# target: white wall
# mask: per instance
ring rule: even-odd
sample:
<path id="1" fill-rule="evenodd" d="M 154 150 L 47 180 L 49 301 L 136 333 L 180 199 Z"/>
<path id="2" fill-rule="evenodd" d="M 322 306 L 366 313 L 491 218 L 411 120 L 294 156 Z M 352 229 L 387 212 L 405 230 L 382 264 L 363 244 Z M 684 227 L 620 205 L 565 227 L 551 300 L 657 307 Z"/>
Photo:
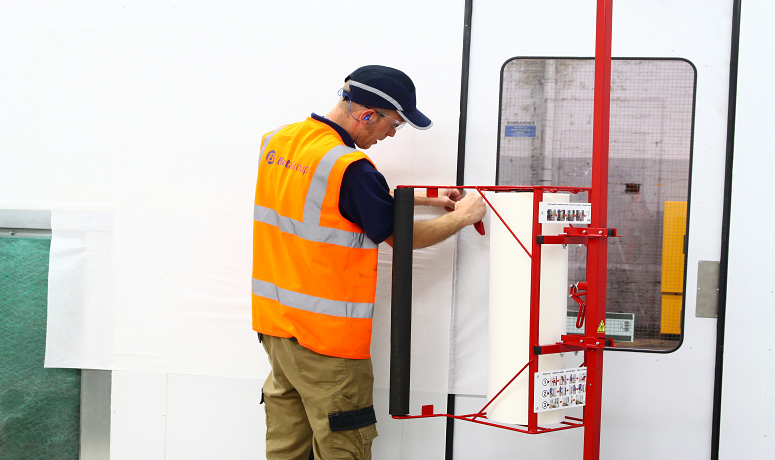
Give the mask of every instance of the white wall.
<path id="1" fill-rule="evenodd" d="M 255 402 L 269 367 L 250 327 L 251 216 L 258 150 L 262 134 L 284 124 L 302 120 L 313 111 L 324 114 L 333 106 L 347 73 L 362 65 L 380 63 L 406 71 L 418 87 L 418 106 L 435 122 L 431 131 L 402 130 L 395 138 L 367 152 L 392 184 L 448 184 L 455 181 L 464 1 L 422 0 L 356 4 L 344 1 L 156 1 L 83 1 L 0 2 L 0 152 L 0 209 L 52 211 L 53 230 L 47 366 L 113 369 L 112 455 L 117 458 L 212 458 L 219 448 L 225 458 L 254 458 L 262 456 L 263 414 Z M 414 296 L 427 307 L 416 315 L 415 390 L 440 406 L 446 400 L 452 241 L 417 255 L 420 286 Z M 381 435 L 377 447 L 385 458 L 413 457 L 429 450 L 443 451 L 443 427 L 403 433 L 402 424 L 387 418 L 387 400 L 390 249 L 382 250 L 373 348 Z M 442 441 L 426 444 L 428 436 Z"/>

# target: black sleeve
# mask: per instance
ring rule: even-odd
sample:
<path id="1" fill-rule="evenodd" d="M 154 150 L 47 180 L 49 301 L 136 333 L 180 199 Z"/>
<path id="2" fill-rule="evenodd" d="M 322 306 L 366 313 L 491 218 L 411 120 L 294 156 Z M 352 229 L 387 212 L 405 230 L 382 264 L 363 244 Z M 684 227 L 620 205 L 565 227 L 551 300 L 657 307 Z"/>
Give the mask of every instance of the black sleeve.
<path id="1" fill-rule="evenodd" d="M 363 159 L 352 163 L 347 168 L 344 173 L 340 192 L 339 209 L 342 216 L 359 226 L 374 243 L 379 244 L 393 234 L 393 198 L 390 194 L 390 189 L 383 175 L 377 171 L 368 160 Z"/>

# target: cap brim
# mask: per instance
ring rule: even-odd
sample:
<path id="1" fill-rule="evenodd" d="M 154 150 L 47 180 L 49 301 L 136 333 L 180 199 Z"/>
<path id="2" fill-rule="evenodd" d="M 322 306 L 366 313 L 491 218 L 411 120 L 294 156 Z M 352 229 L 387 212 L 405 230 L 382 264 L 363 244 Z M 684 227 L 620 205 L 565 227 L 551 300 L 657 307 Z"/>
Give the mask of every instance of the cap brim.
<path id="1" fill-rule="evenodd" d="M 429 129 L 432 125 L 432 121 L 418 110 L 410 112 L 402 111 L 398 111 L 399 115 L 410 125 L 415 128 L 420 130 L 424 130 Z"/>

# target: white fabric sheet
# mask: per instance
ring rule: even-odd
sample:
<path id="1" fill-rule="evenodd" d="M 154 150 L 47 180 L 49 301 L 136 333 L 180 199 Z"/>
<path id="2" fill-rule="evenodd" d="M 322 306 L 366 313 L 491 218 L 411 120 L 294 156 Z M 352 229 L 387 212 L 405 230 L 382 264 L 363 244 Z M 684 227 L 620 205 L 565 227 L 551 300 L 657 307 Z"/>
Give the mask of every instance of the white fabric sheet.
<path id="1" fill-rule="evenodd" d="M 113 275 L 115 264 L 113 241 L 114 222 L 112 213 L 98 212 L 52 212 L 52 228 L 53 236 L 50 249 L 45 367 L 109 369 L 112 364 L 115 284 Z"/>
<path id="2" fill-rule="evenodd" d="M 165 187 L 110 187 L 60 186 L 58 195 L 61 201 L 52 215 L 53 228 L 48 341 L 46 366 L 174 373 L 264 379 L 270 368 L 251 328 L 250 277 L 252 258 L 252 192 Z M 452 238 L 434 247 L 414 251 L 413 391 L 446 392 L 448 386 L 449 344 L 453 257 Z M 388 388 L 389 377 L 391 264 L 393 249 L 383 243 L 380 253 L 378 287 L 372 347 L 377 387 Z M 416 219 L 431 219 L 445 211 L 421 206 L 416 212 Z M 94 229 L 94 213 L 70 209 L 96 208 L 109 211 L 98 214 L 105 224 Z M 471 227 L 463 232 L 476 233 Z"/>
<path id="3" fill-rule="evenodd" d="M 490 240 L 492 224 L 497 218 L 489 209 L 484 219 L 485 235 L 480 235 L 476 232 L 462 232 L 456 236 L 454 295 L 450 340 L 449 390 L 450 394 L 477 395 L 486 395 L 487 389 L 488 355 L 487 335 L 489 318 L 488 306 L 489 298 L 489 260 Z"/>
<path id="4" fill-rule="evenodd" d="M 435 246 L 413 251 L 413 295 L 411 387 L 412 391 L 446 393 L 448 385 L 449 345 L 453 260 L 453 240 L 449 239 Z M 391 288 L 392 266 L 392 248 L 384 243 L 380 248 L 378 275 L 379 279 L 374 321 L 374 329 L 371 349 L 375 375 L 375 387 L 382 388 L 389 388 L 390 330 Z M 416 208 L 415 220 L 431 219 L 444 211 L 437 211 L 430 208 Z M 466 232 L 476 232 L 471 228 L 462 230 Z"/>
<path id="5" fill-rule="evenodd" d="M 104 187 L 60 186 L 58 196 L 60 200 L 52 214 L 52 244 L 50 274 L 46 366 L 183 373 L 263 379 L 269 369 L 251 328 L 250 287 L 252 224 L 251 192 L 163 187 Z M 109 211 L 98 213 L 70 209 L 96 208 Z"/>

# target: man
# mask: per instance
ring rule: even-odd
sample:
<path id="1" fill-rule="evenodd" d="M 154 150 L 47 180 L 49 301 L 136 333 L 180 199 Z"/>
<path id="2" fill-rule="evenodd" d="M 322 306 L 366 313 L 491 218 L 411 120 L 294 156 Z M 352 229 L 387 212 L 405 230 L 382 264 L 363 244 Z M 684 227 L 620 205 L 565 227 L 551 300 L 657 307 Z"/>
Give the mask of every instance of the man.
<path id="1" fill-rule="evenodd" d="M 371 442 L 377 435 L 372 391 L 373 375 L 370 354 L 372 316 L 376 287 L 378 244 L 384 241 L 392 245 L 393 202 L 389 186 L 363 151 L 391 136 L 407 123 L 418 129 L 430 129 L 431 121 L 416 108 L 414 83 L 403 72 L 384 66 L 364 66 L 347 76 L 339 103 L 324 117 L 313 114 L 305 121 L 281 127 L 263 137 L 254 209 L 253 327 L 267 352 L 272 369 L 263 387 L 267 430 L 266 441 L 267 459 L 300 460 L 315 459 L 371 459 Z M 443 206 L 452 211 L 435 219 L 414 223 L 414 248 L 420 248 L 439 243 L 465 226 L 481 221 L 486 209 L 480 195 L 470 194 L 463 198 L 457 190 L 446 190 L 437 198 L 417 197 L 415 204 Z"/>

